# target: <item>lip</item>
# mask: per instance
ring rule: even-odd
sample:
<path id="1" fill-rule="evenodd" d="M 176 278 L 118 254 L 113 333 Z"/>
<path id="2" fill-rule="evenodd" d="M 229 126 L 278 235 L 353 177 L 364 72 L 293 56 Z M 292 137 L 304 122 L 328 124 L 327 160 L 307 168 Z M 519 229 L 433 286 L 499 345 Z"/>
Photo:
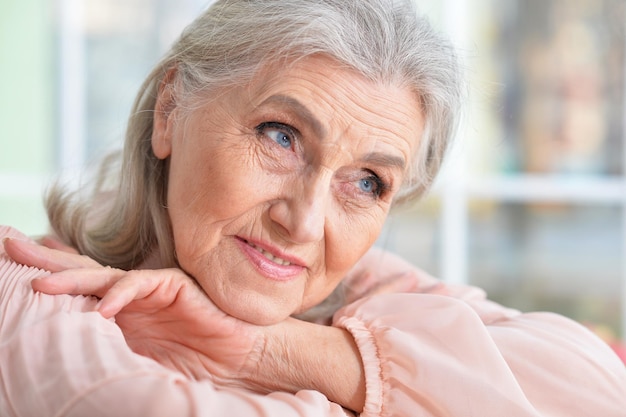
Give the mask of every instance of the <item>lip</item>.
<path id="1" fill-rule="evenodd" d="M 255 241 L 236 236 L 235 240 L 242 251 L 261 274 L 270 279 L 277 281 L 288 281 L 294 278 L 298 275 L 306 268 L 304 262 L 296 257 L 288 255 L 273 247 L 265 243 Z M 291 265 L 284 265 L 276 263 L 269 259 L 252 245 L 256 246 L 270 253 L 274 256 L 289 262 Z"/>

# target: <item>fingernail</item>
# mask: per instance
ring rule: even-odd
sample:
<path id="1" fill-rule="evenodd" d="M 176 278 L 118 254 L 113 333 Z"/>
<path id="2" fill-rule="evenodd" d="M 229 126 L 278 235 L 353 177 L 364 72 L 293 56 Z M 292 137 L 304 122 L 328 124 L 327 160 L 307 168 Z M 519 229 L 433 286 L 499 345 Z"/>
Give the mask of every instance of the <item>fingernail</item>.
<path id="1" fill-rule="evenodd" d="M 1 239 L 4 246 L 4 243 L 10 240 L 11 241 L 19 242 L 30 243 L 32 244 L 32 241 L 28 239 L 24 239 L 13 237 L 5 237 Z"/>

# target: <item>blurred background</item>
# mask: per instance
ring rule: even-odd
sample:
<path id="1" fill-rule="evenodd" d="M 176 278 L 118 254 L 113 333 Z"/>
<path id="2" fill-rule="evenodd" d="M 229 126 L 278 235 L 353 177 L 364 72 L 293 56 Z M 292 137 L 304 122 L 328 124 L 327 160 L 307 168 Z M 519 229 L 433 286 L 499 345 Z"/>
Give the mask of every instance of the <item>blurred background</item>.
<path id="1" fill-rule="evenodd" d="M 449 282 L 472 284 L 484 288 L 492 299 L 522 310 L 551 310 L 584 322 L 615 345 L 626 336 L 626 111 L 626 0 L 421 0 L 420 7 L 440 30 L 448 33 L 461 52 L 469 83 L 464 119 L 450 157 L 432 192 L 421 202 L 395 211 L 377 244 L 396 252 L 433 274 Z M 0 0 L 0 223 L 12 225 L 34 236 L 48 231 L 41 197 L 47 183 L 58 174 L 76 179 L 107 150 L 121 145 L 125 123 L 134 95 L 146 74 L 188 22 L 206 6 L 205 0 Z"/>

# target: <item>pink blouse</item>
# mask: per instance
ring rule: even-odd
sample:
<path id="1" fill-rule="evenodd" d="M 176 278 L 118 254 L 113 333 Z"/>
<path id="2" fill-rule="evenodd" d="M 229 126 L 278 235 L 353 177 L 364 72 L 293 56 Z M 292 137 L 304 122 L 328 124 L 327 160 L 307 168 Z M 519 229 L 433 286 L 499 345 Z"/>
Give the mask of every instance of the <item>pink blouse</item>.
<path id="1" fill-rule="evenodd" d="M 487 301 L 481 291 L 474 288 L 445 286 L 391 254 L 373 252 L 348 279 L 359 298 L 336 313 L 333 325 L 347 328 L 356 339 L 365 365 L 367 394 L 364 416 L 441 416 L 476 417 L 555 416 L 626 417 L 626 368 L 608 347 L 585 328 L 563 317 L 548 313 L 522 314 Z M 81 296 L 51 296 L 33 292 L 29 281 L 48 272 L 15 264 L 0 250 L 0 415 L 4 417 L 87 416 L 148 416 L 207 417 L 256 416 L 303 417 L 344 416 L 351 415 L 316 391 L 262 395 L 235 388 L 217 388 L 208 381 L 194 381 L 130 350 L 114 321 L 105 319 L 93 310 L 96 300 Z M 367 296 L 377 290 L 377 277 L 390 276 L 402 272 L 404 293 L 383 293 Z M 0 237 L 27 238 L 13 229 L 0 226 Z"/>

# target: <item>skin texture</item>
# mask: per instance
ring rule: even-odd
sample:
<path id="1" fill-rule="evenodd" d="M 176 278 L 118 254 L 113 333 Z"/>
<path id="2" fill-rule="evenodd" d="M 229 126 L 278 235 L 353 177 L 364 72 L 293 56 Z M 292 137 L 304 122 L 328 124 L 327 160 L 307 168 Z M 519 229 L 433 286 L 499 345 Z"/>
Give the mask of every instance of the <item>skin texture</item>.
<path id="1" fill-rule="evenodd" d="M 29 241 L 9 239 L 3 242 L 7 254 L 17 262 L 48 270 L 53 274 L 32 280 L 32 289 L 49 294 L 77 294 L 94 295 L 101 298 L 96 308 L 106 319 L 115 316 L 115 321 L 122 331 L 129 347 L 136 352 L 197 380 L 209 379 L 217 386 L 241 387 L 261 393 L 281 391 L 294 393 L 304 389 L 312 389 L 323 393 L 333 402 L 360 413 L 364 406 L 366 390 L 363 364 L 356 344 L 350 333 L 343 329 L 310 323 L 291 318 L 271 326 L 257 326 L 229 316 L 215 306 L 193 279 L 178 269 L 140 270 L 127 271 L 101 266 L 88 257 L 77 254 L 75 250 L 49 239 L 37 245 Z"/>
<path id="2" fill-rule="evenodd" d="M 171 73 L 162 87 L 157 103 L 152 144 L 157 158 L 169 158 L 168 210 L 172 223 L 177 257 L 180 267 L 195 279 L 216 305 L 229 315 L 254 324 L 266 325 L 277 323 L 322 301 L 375 241 L 387 216 L 392 198 L 400 185 L 423 128 L 423 119 L 416 96 L 405 89 L 372 82 L 326 58 L 318 56 L 306 58 L 291 66 L 264 71 L 248 85 L 219 92 L 214 100 L 190 110 L 171 87 L 176 75 Z M 282 260 L 267 260 L 267 253 Z"/>
<path id="3" fill-rule="evenodd" d="M 169 174 L 167 208 L 172 224 L 179 268 L 127 271 L 102 266 L 51 240 L 42 246 L 16 241 L 5 241 L 6 253 L 16 261 L 53 271 L 53 275 L 32 281 L 33 289 L 50 294 L 89 294 L 102 298 L 97 309 L 105 317 L 114 317 L 131 349 L 196 379 L 209 379 L 219 386 L 239 386 L 259 392 L 317 390 L 344 407 L 360 413 L 366 398 L 364 370 L 355 341 L 345 329 L 305 322 L 289 317 L 321 302 L 373 244 L 379 233 L 423 131 L 423 120 L 416 95 L 397 86 L 374 83 L 324 57 L 315 56 L 286 67 L 268 68 L 247 85 L 217 92 L 213 100 L 195 107 L 176 96 L 176 72 L 171 71 L 162 84 L 156 105 L 152 144 L 156 157 L 168 160 Z"/>

